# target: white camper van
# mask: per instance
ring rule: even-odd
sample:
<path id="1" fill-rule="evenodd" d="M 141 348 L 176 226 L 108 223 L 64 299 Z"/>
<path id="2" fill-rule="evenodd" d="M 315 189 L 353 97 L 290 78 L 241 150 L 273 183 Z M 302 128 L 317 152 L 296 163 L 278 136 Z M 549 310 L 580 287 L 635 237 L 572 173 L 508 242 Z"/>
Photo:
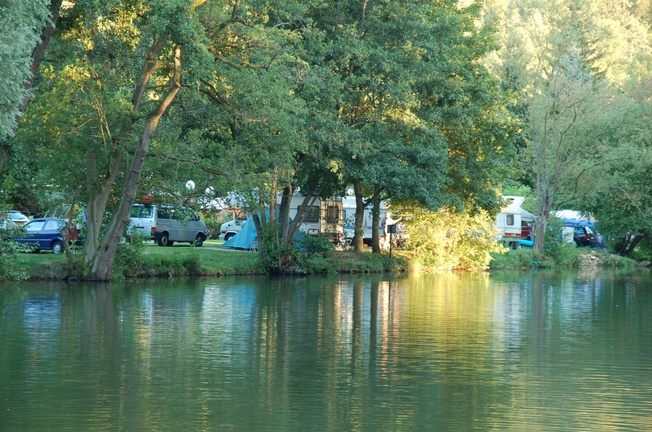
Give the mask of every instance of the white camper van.
<path id="1" fill-rule="evenodd" d="M 208 231 L 206 226 L 195 213 L 192 209 L 183 206 L 177 207 L 170 205 L 148 204 L 141 204 L 137 203 L 132 206 L 127 234 L 133 234 L 138 233 L 142 236 L 152 238 L 161 246 L 171 246 L 175 242 L 188 242 L 197 246 L 202 246 L 204 241 L 208 236 Z"/>
<path id="2" fill-rule="evenodd" d="M 156 228 L 157 216 L 156 218 L 157 205 L 136 203 L 132 205 L 130 213 L 130 222 L 127 228 L 127 236 L 134 234 L 146 238 L 153 239 Z"/>

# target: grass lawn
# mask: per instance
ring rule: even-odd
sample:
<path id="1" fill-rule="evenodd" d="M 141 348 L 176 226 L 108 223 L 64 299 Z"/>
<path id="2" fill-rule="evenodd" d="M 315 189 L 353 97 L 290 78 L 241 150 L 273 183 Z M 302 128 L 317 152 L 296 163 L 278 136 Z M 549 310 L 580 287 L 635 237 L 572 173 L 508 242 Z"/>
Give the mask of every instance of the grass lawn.
<path id="1" fill-rule="evenodd" d="M 202 247 L 197 248 L 185 243 L 178 243 L 168 247 L 161 247 L 151 242 L 144 244 L 144 254 L 136 253 L 128 253 L 117 259 L 114 274 L 115 278 L 146 277 L 202 276 L 253 275 L 267 274 L 256 251 L 247 251 L 218 248 L 224 241 L 214 240 L 207 240 Z M 369 253 L 356 253 L 348 251 L 334 251 L 326 256 L 305 257 L 295 268 L 295 272 L 301 274 L 330 273 L 379 273 L 387 271 L 406 271 L 408 261 L 402 256 L 401 251 L 395 250 L 392 261 L 387 254 L 377 255 Z M 44 251 L 37 254 L 20 254 L 19 260 L 29 279 L 38 280 L 43 279 L 54 280 L 63 279 L 66 275 L 66 254 L 55 255 Z M 73 261 L 78 256 L 74 254 Z"/>

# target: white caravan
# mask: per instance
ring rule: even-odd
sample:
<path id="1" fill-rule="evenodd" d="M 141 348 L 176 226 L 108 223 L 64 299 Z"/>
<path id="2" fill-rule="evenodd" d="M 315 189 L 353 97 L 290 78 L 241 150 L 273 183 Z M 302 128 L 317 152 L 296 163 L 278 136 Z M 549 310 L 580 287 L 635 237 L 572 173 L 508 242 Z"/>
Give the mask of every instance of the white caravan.
<path id="1" fill-rule="evenodd" d="M 502 212 L 497 215 L 496 226 L 500 232 L 499 236 L 499 240 L 514 248 L 518 248 L 520 244 L 517 240 L 533 240 L 532 235 L 532 230 L 535 220 L 535 216 L 521 207 L 525 200 L 525 197 L 515 196 L 504 196 L 505 206 Z"/>
<path id="2" fill-rule="evenodd" d="M 334 198 L 322 199 L 317 197 L 308 202 L 308 207 L 305 212 L 303 222 L 300 227 L 300 230 L 312 236 L 323 235 L 331 235 L 335 241 L 343 231 L 342 206 L 342 199 L 338 198 Z M 305 197 L 300 195 L 295 195 L 291 198 L 289 215 L 292 220 L 296 217 L 299 207 L 303 205 Z M 278 194 L 278 208 L 280 208 L 282 194 Z"/>

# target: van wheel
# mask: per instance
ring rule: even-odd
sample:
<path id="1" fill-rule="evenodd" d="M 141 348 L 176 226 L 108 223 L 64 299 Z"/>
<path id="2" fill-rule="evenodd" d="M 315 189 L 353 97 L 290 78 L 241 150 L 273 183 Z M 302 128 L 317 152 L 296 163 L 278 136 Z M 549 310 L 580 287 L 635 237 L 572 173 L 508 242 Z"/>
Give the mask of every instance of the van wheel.
<path id="1" fill-rule="evenodd" d="M 158 243 L 159 246 L 170 246 L 173 244 L 169 239 L 169 234 L 167 233 L 163 233 L 161 237 L 159 238 Z"/>
<path id="2" fill-rule="evenodd" d="M 227 241 L 231 239 L 235 234 L 229 233 L 225 235 L 225 241 Z"/>
<path id="3" fill-rule="evenodd" d="M 204 240 L 204 236 L 200 233 L 198 233 L 196 237 L 196 238 L 192 244 L 193 244 L 197 247 L 201 247 L 203 244 Z"/>

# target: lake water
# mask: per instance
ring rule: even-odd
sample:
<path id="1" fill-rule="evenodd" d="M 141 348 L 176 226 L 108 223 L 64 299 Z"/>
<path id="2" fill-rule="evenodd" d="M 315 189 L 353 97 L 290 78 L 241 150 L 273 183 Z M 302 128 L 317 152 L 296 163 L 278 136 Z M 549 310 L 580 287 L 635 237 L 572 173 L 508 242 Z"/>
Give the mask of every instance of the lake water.
<path id="1" fill-rule="evenodd" d="M 652 277 L 646 272 L 531 273 L 524 274 L 333 277 L 204 279 L 196 281 L 148 281 L 114 285 L 66 284 L 0 284 L 0 431 L 489 431 L 652 430 Z"/>

